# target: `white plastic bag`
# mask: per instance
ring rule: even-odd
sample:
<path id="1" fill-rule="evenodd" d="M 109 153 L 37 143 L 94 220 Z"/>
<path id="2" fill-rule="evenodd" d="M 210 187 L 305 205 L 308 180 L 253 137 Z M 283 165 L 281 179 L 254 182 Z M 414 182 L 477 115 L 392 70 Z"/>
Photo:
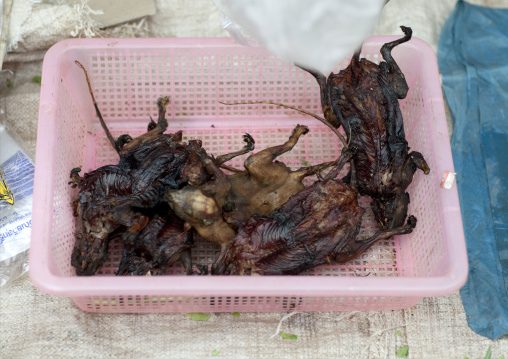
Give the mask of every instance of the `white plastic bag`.
<path id="1" fill-rule="evenodd" d="M 227 0 L 215 0 L 218 7 L 224 13 L 223 26 L 237 42 L 252 46 L 256 44 L 246 34 L 256 39 L 271 52 L 286 60 L 293 62 L 328 73 L 343 59 L 354 52 L 372 32 L 377 23 L 378 17 L 386 1 L 381 0 Z"/>
<path id="2" fill-rule="evenodd" d="M 34 168 L 32 162 L 12 136 L 8 134 L 4 127 L 0 125 L 0 289 L 23 274 L 28 270 L 28 251 L 30 243 L 31 233 L 32 203 Z"/>

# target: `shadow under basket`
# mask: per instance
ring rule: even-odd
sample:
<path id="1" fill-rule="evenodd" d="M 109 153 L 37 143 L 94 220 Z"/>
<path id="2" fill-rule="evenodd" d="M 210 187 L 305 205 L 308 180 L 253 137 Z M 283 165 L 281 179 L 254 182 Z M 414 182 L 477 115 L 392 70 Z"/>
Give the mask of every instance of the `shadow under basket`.
<path id="1" fill-rule="evenodd" d="M 252 105 L 224 106 L 217 101 L 235 102 L 270 100 L 321 114 L 318 84 L 309 74 L 259 48 L 240 47 L 227 38 L 177 39 L 73 39 L 58 43 L 47 52 L 43 67 L 36 161 L 30 261 L 30 276 L 35 285 L 46 293 L 71 297 L 84 312 L 237 312 L 392 310 L 410 307 L 426 296 L 441 296 L 457 291 L 464 283 L 467 275 L 467 258 L 456 185 L 447 190 L 439 186 L 445 171 L 453 172 L 453 164 L 435 54 L 428 45 L 416 38 L 394 49 L 393 54 L 405 75 L 410 89 L 407 97 L 400 102 L 407 139 L 412 150 L 422 152 L 431 169 L 429 176 L 417 171 L 408 191 L 411 197 L 409 213 L 417 217 L 418 223 L 413 233 L 378 242 L 362 255 L 346 264 L 321 266 L 296 276 L 185 276 L 181 264 L 174 264 L 163 276 L 114 276 L 123 250 L 119 242 L 111 242 L 108 259 L 96 276 L 78 277 L 70 263 L 76 222 L 71 205 L 78 191 L 68 185 L 70 169 L 81 166 L 82 173 L 119 161 L 98 121 L 82 70 L 74 62 L 79 60 L 88 71 L 98 105 L 114 137 L 127 133 L 134 137 L 144 132 L 151 116 L 157 118 L 156 99 L 162 95 L 172 97 L 167 113 L 170 134 L 182 129 L 184 140 L 200 138 L 208 153 L 218 155 L 242 148 L 242 135 L 249 132 L 256 140 L 256 151 L 285 142 L 296 124 L 307 125 L 310 130 L 292 151 L 282 156 L 281 160 L 293 168 L 334 160 L 339 156 L 342 145 L 331 131 L 313 118 L 291 110 L 272 105 Z M 193 263 L 211 265 L 218 253 L 217 245 L 198 241 L 192 251 Z M 382 59 L 379 53 L 381 45 L 398 37 L 372 37 L 363 45 L 362 56 L 377 63 Z M 372 235 L 377 229 L 370 209 L 363 218 L 360 239 Z M 227 163 L 241 169 L 245 156 Z M 361 205 L 370 208 L 366 198 L 361 198 Z M 348 65 L 347 60 L 338 65 L 336 71 Z"/>

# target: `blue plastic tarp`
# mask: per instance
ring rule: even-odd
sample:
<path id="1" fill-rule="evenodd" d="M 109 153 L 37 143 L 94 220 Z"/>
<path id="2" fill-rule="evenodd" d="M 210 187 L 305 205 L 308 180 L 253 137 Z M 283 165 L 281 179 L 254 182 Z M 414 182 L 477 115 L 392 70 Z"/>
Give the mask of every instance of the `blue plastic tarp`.
<path id="1" fill-rule="evenodd" d="M 477 333 L 492 339 L 508 334 L 508 176 L 508 9 L 495 9 L 472 5 L 460 0 L 442 29 L 438 49 L 438 62 L 443 81 L 443 89 L 454 120 L 454 130 L 452 138 L 452 151 L 453 155 L 470 267 L 468 281 L 460 291 L 469 326 Z"/>

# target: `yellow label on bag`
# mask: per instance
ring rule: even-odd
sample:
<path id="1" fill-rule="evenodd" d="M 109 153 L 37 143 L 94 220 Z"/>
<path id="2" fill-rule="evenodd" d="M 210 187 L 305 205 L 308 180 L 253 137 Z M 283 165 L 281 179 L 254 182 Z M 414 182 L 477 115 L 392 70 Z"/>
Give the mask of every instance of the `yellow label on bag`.
<path id="1" fill-rule="evenodd" d="M 0 169 L 0 202 L 5 201 L 9 204 L 13 205 L 14 203 L 14 196 L 12 192 L 9 189 L 3 176 L 1 166 Z"/>

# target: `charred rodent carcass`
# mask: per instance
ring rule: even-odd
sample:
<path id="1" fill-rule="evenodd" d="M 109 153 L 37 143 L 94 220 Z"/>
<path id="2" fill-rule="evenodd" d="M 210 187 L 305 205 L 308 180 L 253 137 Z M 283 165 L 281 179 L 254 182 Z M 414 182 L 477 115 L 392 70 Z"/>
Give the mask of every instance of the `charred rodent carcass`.
<path id="1" fill-rule="evenodd" d="M 358 205 L 358 193 L 353 179 L 351 186 L 335 178 L 343 166 L 354 155 L 356 148 L 345 149 L 328 174 L 311 185 L 295 194 L 286 202 L 266 216 L 253 215 L 242 227 L 218 259 L 213 274 L 250 275 L 274 275 L 297 274 L 307 269 L 324 264 L 344 263 L 358 256 L 378 241 L 395 235 L 411 233 L 416 224 L 416 220 L 413 216 L 409 217 L 407 224 L 396 229 L 388 229 L 380 230 L 371 237 L 363 240 L 358 239 L 362 217 L 366 209 Z"/>
<path id="2" fill-rule="evenodd" d="M 400 26 L 406 36 L 382 46 L 381 53 L 384 60 L 378 65 L 366 59 L 360 59 L 360 50 L 354 54 L 348 67 L 336 74 L 332 73 L 327 77 L 315 70 L 305 69 L 315 77 L 320 87 L 322 108 L 327 121 L 335 127 L 343 126 L 351 146 L 357 147 L 357 152 L 351 161 L 351 173 L 355 172 L 358 183 L 359 194 L 371 196 L 373 212 L 380 228 L 393 229 L 404 225 L 409 201 L 409 194 L 405 191 L 413 179 L 413 175 L 418 167 L 427 175 L 430 170 L 421 153 L 415 151 L 409 152 L 409 145 L 405 138 L 403 121 L 398 100 L 407 97 L 408 87 L 405 78 L 399 67 L 392 57 L 391 52 L 394 47 L 410 40 L 413 32 L 409 27 Z M 349 181 L 350 174 L 344 180 Z"/>
<path id="3" fill-rule="evenodd" d="M 156 272 L 173 261 L 192 244 L 192 237 L 183 230 L 183 222 L 179 220 L 180 231 L 167 231 L 166 226 L 175 226 L 175 216 L 161 199 L 166 188 L 180 188 L 192 182 L 199 181 L 200 175 L 185 176 L 187 167 L 192 164 L 192 154 L 201 144 L 193 142 L 188 144 L 181 142 L 181 133 L 173 134 L 162 134 L 166 126 L 163 119 L 168 98 L 163 98 L 158 100 L 159 108 L 159 122 L 147 133 L 127 143 L 121 143 L 129 137 L 123 136 L 120 141 L 116 141 L 120 159 L 118 164 L 103 166 L 80 177 L 76 168 L 71 175 L 71 183 L 80 189 L 74 204 L 77 220 L 76 241 L 72 255 L 72 263 L 78 275 L 93 275 L 107 259 L 108 242 L 115 237 L 121 239 L 124 245 L 124 253 L 120 267 L 120 274 Z M 158 250 L 151 249 L 132 238 L 145 237 L 148 233 L 152 236 L 161 237 L 157 240 L 163 245 Z M 137 268 L 133 267 L 131 257 L 141 257 L 145 260 L 136 260 Z"/>
<path id="4" fill-rule="evenodd" d="M 187 273 L 192 273 L 189 249 L 192 244 L 192 232 L 184 229 L 184 222 L 174 214 L 163 200 L 164 192 L 169 188 L 177 189 L 189 185 L 200 185 L 208 179 L 201 162 L 196 160 L 195 152 L 201 147 L 200 141 L 182 142 L 181 130 L 174 134 L 164 134 L 168 124 L 165 118 L 166 107 L 169 102 L 168 96 L 157 99 L 158 115 L 157 123 L 150 121 L 147 133 L 133 139 L 128 135 L 122 135 L 115 141 L 103 120 L 90 88 L 90 92 L 99 118 L 109 140 L 119 156 L 118 164 L 104 166 L 79 177 L 80 168 L 71 170 L 71 186 L 80 188 L 73 206 L 77 218 L 76 239 L 71 258 L 71 264 L 76 270 L 77 275 L 92 275 L 96 273 L 107 258 L 109 241 L 114 238 L 119 238 L 123 244 L 123 255 L 119 268 L 118 274 L 157 274 L 177 259 L 182 259 Z M 88 76 L 85 70 L 86 79 L 89 85 Z"/>

